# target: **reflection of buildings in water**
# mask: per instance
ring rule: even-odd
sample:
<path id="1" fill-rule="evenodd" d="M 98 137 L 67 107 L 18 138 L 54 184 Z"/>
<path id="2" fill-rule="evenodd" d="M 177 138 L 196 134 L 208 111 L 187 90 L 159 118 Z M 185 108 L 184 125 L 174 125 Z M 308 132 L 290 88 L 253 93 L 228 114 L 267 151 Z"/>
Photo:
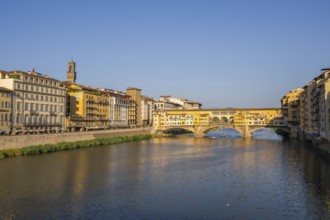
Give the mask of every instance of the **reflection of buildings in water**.
<path id="1" fill-rule="evenodd" d="M 320 152 L 319 150 L 304 146 L 298 148 L 299 157 L 301 158 L 303 166 L 305 177 L 312 185 L 312 187 L 309 187 L 311 193 L 317 197 L 320 195 L 329 195 L 324 197 L 324 202 L 323 202 L 325 210 L 330 214 L 330 156 L 325 154 L 324 152 Z"/>
<path id="2" fill-rule="evenodd" d="M 274 147 L 269 147 L 278 144 L 279 146 L 283 144 L 281 142 L 277 142 L 265 140 L 243 139 L 233 139 L 230 145 L 234 148 L 233 159 L 233 169 L 240 173 L 246 173 L 254 175 L 259 175 L 267 178 L 268 175 L 271 176 L 270 170 L 272 170 L 276 164 L 274 164 L 274 161 L 278 161 L 278 158 L 282 156 L 280 154 L 282 149 Z"/>
<path id="3" fill-rule="evenodd" d="M 283 151 L 283 158 L 288 161 L 289 166 L 288 168 L 290 172 L 288 176 L 290 182 L 295 183 L 300 176 L 298 175 L 302 174 L 303 178 L 307 180 L 305 187 L 308 193 L 309 194 L 303 198 L 307 198 L 311 195 L 316 198 L 320 197 L 320 195 L 330 195 L 330 156 L 314 148 L 307 146 L 300 142 L 296 141 L 290 141 L 290 147 L 287 151 Z M 320 209 L 324 209 L 326 213 L 330 213 L 330 196 L 322 196 L 321 207 L 319 204 L 315 205 L 315 208 Z M 305 203 L 310 203 L 310 201 L 306 199 Z"/>

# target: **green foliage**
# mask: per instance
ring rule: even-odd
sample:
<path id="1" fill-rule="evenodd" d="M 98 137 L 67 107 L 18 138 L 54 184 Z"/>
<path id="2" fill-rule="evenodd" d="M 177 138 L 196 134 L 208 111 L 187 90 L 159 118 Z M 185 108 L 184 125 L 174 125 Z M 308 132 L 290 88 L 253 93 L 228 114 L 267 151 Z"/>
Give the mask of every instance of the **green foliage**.
<path id="1" fill-rule="evenodd" d="M 34 155 L 53 152 L 58 151 L 63 151 L 76 149 L 83 148 L 87 148 L 95 146 L 99 146 L 106 145 L 122 143 L 136 141 L 151 139 L 154 135 L 144 134 L 146 135 L 123 136 L 114 137 L 110 138 L 98 138 L 91 140 L 71 142 L 63 142 L 56 144 L 50 144 L 31 146 L 18 149 L 12 149 L 4 150 L 0 151 L 0 159 L 11 157 L 21 156 Z"/>

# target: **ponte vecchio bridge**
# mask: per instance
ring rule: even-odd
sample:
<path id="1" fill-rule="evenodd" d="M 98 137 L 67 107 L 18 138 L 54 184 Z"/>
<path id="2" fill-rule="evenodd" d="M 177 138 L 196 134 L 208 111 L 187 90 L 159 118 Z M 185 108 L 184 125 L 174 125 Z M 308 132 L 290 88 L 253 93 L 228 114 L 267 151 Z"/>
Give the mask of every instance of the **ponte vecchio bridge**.
<path id="1" fill-rule="evenodd" d="M 227 128 L 231 128 L 241 133 L 243 138 L 250 138 L 253 132 L 260 129 L 269 127 L 274 128 L 280 128 L 289 132 L 286 121 L 284 121 L 280 108 L 227 108 L 225 109 L 200 109 L 180 110 L 174 109 L 155 112 L 153 124 L 155 130 L 164 132 L 173 129 L 185 129 L 193 132 L 195 137 L 204 137 L 207 131 L 218 129 Z"/>

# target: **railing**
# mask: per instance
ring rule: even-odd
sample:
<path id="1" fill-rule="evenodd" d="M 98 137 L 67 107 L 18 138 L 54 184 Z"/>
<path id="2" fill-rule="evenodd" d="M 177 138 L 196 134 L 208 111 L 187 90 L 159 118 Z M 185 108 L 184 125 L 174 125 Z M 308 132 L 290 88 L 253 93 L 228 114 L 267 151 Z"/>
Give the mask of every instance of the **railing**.
<path id="1" fill-rule="evenodd" d="M 57 112 L 53 111 L 48 112 L 50 113 L 50 115 L 56 116 L 57 114 Z"/>
<path id="2" fill-rule="evenodd" d="M 38 112 L 35 110 L 30 110 L 30 115 L 38 115 Z"/>
<path id="3" fill-rule="evenodd" d="M 28 122 L 24 123 L 21 123 L 20 126 L 29 127 L 38 127 L 53 126 L 61 126 L 61 124 L 59 123 L 43 123 L 41 124 L 37 123 Z"/>

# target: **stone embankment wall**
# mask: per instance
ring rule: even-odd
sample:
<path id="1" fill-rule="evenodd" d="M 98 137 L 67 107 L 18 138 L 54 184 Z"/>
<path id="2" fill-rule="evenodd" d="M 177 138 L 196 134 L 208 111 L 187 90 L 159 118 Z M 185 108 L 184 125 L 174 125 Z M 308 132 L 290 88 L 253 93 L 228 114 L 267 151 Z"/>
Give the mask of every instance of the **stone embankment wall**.
<path id="1" fill-rule="evenodd" d="M 119 136 L 128 136 L 144 134 L 153 134 L 152 128 L 138 128 L 134 129 L 130 129 L 110 130 L 103 130 L 82 132 L 66 133 L 41 134 L 26 135 L 8 136 L 0 136 L 0 150 L 11 149 L 17 149 L 30 146 L 36 145 L 51 144 L 55 144 L 63 142 L 70 142 L 87 140 L 91 140 L 97 138 L 107 138 Z"/>
<path id="2" fill-rule="evenodd" d="M 318 142 L 314 143 L 314 146 L 319 149 L 324 151 L 330 154 L 330 143 L 328 142 Z"/>

